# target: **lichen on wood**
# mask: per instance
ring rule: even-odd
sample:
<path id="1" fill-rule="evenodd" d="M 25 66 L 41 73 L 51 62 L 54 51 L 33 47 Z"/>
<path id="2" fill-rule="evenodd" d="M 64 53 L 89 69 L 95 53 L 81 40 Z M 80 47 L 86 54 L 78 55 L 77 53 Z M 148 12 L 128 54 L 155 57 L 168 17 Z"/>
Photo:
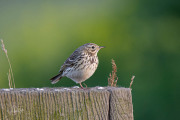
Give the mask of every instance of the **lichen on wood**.
<path id="1" fill-rule="evenodd" d="M 133 111 L 132 102 L 131 89 L 127 88 L 101 87 L 95 87 L 93 88 L 82 89 L 78 88 L 33 88 L 9 89 L 0 89 L 0 119 L 3 120 L 20 120 L 18 119 L 29 120 L 35 119 L 42 120 L 57 120 L 61 119 L 78 120 L 119 120 L 133 120 Z"/>

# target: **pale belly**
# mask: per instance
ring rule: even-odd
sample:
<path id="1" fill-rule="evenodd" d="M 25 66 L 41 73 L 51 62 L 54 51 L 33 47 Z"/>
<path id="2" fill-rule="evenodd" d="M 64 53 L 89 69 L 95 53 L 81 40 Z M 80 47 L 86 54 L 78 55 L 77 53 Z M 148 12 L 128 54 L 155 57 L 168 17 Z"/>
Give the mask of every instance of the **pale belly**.
<path id="1" fill-rule="evenodd" d="M 65 76 L 71 79 L 75 82 L 78 83 L 80 83 L 86 80 L 92 76 L 96 70 L 97 68 L 97 64 L 93 63 L 95 64 L 91 64 L 89 67 L 89 65 L 83 66 L 79 69 L 75 70 L 71 68 L 69 68 L 69 70 L 67 71 L 69 71 Z"/>

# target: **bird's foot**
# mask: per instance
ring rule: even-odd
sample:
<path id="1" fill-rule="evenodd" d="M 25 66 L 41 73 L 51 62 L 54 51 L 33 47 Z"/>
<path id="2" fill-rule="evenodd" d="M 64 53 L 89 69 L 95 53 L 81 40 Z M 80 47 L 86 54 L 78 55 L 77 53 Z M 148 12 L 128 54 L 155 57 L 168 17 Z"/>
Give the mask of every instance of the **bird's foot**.
<path id="1" fill-rule="evenodd" d="M 86 87 L 86 88 L 83 87 L 81 83 L 79 83 L 82 89 L 87 89 L 87 86 L 84 82 L 84 84 Z"/>

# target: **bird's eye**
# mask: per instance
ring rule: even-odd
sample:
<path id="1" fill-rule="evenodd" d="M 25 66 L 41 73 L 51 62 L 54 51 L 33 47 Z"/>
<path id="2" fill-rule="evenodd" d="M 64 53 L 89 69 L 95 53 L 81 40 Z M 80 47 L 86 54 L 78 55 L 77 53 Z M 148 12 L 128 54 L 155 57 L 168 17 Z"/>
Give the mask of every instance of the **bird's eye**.
<path id="1" fill-rule="evenodd" d="M 93 49 L 96 47 L 92 46 L 92 50 Z"/>

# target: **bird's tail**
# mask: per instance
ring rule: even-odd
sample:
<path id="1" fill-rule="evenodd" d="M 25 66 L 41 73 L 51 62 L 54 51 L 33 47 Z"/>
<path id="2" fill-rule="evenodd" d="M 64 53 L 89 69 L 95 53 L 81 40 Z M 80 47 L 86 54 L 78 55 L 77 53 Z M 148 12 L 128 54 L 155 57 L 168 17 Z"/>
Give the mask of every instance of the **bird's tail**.
<path id="1" fill-rule="evenodd" d="M 55 76 L 50 79 L 51 80 L 51 84 L 55 84 L 56 83 L 62 78 L 62 74 L 60 72 L 59 74 Z"/>

